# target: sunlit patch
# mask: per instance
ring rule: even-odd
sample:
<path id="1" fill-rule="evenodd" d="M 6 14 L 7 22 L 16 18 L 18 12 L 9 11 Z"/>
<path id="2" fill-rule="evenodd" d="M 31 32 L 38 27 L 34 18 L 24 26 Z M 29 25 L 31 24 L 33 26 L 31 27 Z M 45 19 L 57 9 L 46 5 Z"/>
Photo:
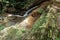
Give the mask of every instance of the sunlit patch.
<path id="1" fill-rule="evenodd" d="M 12 14 L 8 14 L 8 17 L 12 16 Z"/>

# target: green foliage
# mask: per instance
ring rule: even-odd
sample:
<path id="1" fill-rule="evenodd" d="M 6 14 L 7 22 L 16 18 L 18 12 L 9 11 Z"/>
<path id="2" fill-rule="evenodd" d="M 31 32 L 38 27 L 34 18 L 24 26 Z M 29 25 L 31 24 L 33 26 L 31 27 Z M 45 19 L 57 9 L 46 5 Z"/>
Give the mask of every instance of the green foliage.
<path id="1" fill-rule="evenodd" d="M 0 31 L 4 29 L 5 27 L 6 26 L 0 25 Z"/>
<path id="2" fill-rule="evenodd" d="M 56 37 L 56 40 L 60 40 L 60 38 Z"/>
<path id="3" fill-rule="evenodd" d="M 49 21 L 51 17 L 51 13 L 44 13 L 35 23 L 33 26 L 32 32 L 31 30 L 33 36 L 31 37 L 35 36 L 36 38 L 36 40 L 52 40 L 52 34 L 50 34 L 51 32 L 49 31 L 51 30 L 47 28 L 49 28 L 48 23 L 49 25 Z M 45 14 L 45 15 L 44 16 L 44 14 Z M 38 36 L 39 36 L 39 37 L 38 38 Z"/>
<path id="4" fill-rule="evenodd" d="M 40 17 L 34 24 L 32 27 L 32 28 L 29 32 L 27 36 L 28 37 L 31 39 L 34 40 L 55 40 L 58 32 L 56 25 L 56 19 L 55 21 L 56 17 L 54 13 L 51 13 L 51 9 L 48 13 L 42 11 L 42 12 L 39 13 L 43 13 Z M 29 35 L 30 36 L 28 36 L 28 35 Z M 26 39 L 27 39 L 27 38 L 26 37 Z M 33 38 L 34 39 L 32 39 L 32 38 Z"/>
<path id="5" fill-rule="evenodd" d="M 34 1 L 32 0 L 25 0 L 27 1 L 23 0 L 5 0 L 1 1 L 9 5 L 11 4 L 12 6 L 17 7 L 18 5 L 19 8 L 23 8 L 28 6 L 29 5 Z"/>
<path id="6" fill-rule="evenodd" d="M 18 13 L 20 10 L 25 9 L 22 11 L 29 9 L 29 7 L 31 6 L 31 4 L 33 4 L 34 0 L 1 0 L 0 2 L 1 2 L 2 7 L 1 8 L 2 8 L 2 10 L 0 10 L 0 13 L 4 13 L 8 9 L 8 7 L 10 7 L 11 6 L 14 7 Z M 4 10 L 5 8 L 6 10 Z M 15 13 L 17 13 L 14 11 Z M 7 9 L 6 9 L 7 8 Z M 19 10 L 19 11 L 18 10 Z M 12 12 L 11 13 L 12 13 Z"/>
<path id="7" fill-rule="evenodd" d="M 17 31 L 19 30 L 17 29 L 12 28 L 10 29 L 9 29 L 7 34 L 4 38 L 6 39 L 4 40 L 15 40 Z"/>
<path id="8" fill-rule="evenodd" d="M 41 8 L 37 11 L 42 14 L 43 13 L 45 13 L 44 9 Z"/>
<path id="9" fill-rule="evenodd" d="M 58 32 L 56 25 L 56 19 L 55 15 L 52 14 L 54 13 L 48 12 L 48 13 L 43 10 L 45 9 L 40 9 L 38 12 L 42 14 L 39 18 L 34 24 L 32 27 L 32 29 L 25 35 L 27 35 L 26 38 L 24 34 L 26 33 L 26 30 L 22 28 L 20 30 L 12 28 L 8 30 L 7 35 L 3 38 L 6 40 L 21 40 L 23 35 L 25 38 L 24 40 L 26 39 L 29 40 L 33 40 L 31 39 L 36 40 L 60 40 L 60 38 L 56 37 Z M 26 8 L 26 7 L 30 5 L 28 4 L 30 4 L 34 1 L 30 0 L 23 1 L 19 0 L 18 1 L 16 0 L 9 0 L 11 1 L 7 0 L 3 0 L 3 2 L 7 3 L 5 4 L 9 4 L 13 5 L 13 7 L 19 6 L 17 7 L 22 8 Z M 4 28 L 4 26 L 0 25 L 0 30 L 3 30 Z M 27 39 L 28 38 L 30 39 Z"/>
<path id="10" fill-rule="evenodd" d="M 26 30 L 22 29 L 18 31 L 17 31 L 16 35 L 18 36 L 22 36 L 20 35 L 26 32 L 24 31 Z"/>

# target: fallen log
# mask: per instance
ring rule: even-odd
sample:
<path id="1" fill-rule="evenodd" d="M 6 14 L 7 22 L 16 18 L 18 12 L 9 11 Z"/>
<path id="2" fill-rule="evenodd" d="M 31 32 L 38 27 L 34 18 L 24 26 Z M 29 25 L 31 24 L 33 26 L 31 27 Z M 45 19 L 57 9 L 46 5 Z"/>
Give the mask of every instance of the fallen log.
<path id="1" fill-rule="evenodd" d="M 38 11 L 40 8 L 43 9 L 47 8 L 45 7 L 49 4 L 48 0 L 47 2 L 42 3 L 39 7 L 31 12 L 31 14 L 29 14 L 29 16 L 23 21 L 19 24 L 20 29 L 22 27 L 29 29 L 30 28 L 31 28 L 34 23 L 40 16 L 41 15 Z"/>

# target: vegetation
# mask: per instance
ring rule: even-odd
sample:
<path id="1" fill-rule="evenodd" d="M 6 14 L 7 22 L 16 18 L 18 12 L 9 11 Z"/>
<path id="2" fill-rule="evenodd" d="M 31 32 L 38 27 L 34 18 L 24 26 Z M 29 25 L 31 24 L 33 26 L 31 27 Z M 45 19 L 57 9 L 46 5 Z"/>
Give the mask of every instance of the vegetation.
<path id="1" fill-rule="evenodd" d="M 26 35 L 24 39 L 29 40 L 60 40 L 60 38 L 56 35 L 60 35 L 58 34 L 59 30 L 57 28 L 56 24 L 56 20 L 57 14 L 51 13 L 51 10 L 54 11 L 53 10 L 54 9 L 49 10 L 49 12 L 48 13 L 44 11 L 43 11 L 41 16 L 40 17 L 35 23 L 33 26 L 33 28 L 27 33 L 27 37 Z M 42 12 L 40 11 L 39 11 L 40 13 Z M 41 10 L 42 10 L 42 9 L 41 8 Z"/>
<path id="2" fill-rule="evenodd" d="M 5 27 L 6 26 L 0 25 L 0 31 L 4 29 Z"/>
<path id="3" fill-rule="evenodd" d="M 26 10 L 30 9 L 32 7 L 40 3 L 41 1 L 38 0 L 36 1 L 35 0 L 1 0 L 0 3 L 1 4 L 1 12 L 3 13 L 4 12 L 12 13 L 13 14 L 25 13 Z M 11 9 L 11 8 L 13 8 Z M 11 10 L 13 10 L 11 11 Z M 36 2 L 37 2 L 37 3 Z M 36 4 L 35 4 L 36 3 Z M 10 10 L 9 10 L 10 9 Z M 15 10 L 14 10 L 15 9 Z M 23 12 L 22 11 L 23 11 Z"/>
<path id="4" fill-rule="evenodd" d="M 41 16 L 35 21 L 34 26 L 33 24 L 31 30 L 28 31 L 24 28 L 18 29 L 18 25 L 11 26 L 9 27 L 5 27 L 2 25 L 0 25 L 0 40 L 60 40 L 60 34 L 59 36 L 60 31 L 57 26 L 57 22 L 56 24 L 58 15 L 52 7 L 51 9 L 51 5 L 46 5 L 50 7 L 49 9 L 48 7 L 45 9 L 40 8 L 38 11 L 39 14 L 40 12 Z M 23 12 L 28 10 L 31 6 L 32 5 L 33 5 L 35 1 L 36 0 L 0 0 L 1 7 L 0 5 L 1 9 L 0 7 L 0 13 L 10 13 L 15 14 L 16 13 L 17 14 L 22 11 Z M 12 11 L 8 10 L 9 8 L 13 8 L 15 10 Z M 39 0 L 37 2 L 39 1 L 40 4 L 40 1 Z M 36 5 L 32 6 L 34 7 Z M 37 4 L 38 4 L 39 3 L 37 3 Z M 2 8 L 2 6 L 3 6 L 3 7 Z M 18 7 L 17 8 L 17 6 L 18 6 Z"/>

